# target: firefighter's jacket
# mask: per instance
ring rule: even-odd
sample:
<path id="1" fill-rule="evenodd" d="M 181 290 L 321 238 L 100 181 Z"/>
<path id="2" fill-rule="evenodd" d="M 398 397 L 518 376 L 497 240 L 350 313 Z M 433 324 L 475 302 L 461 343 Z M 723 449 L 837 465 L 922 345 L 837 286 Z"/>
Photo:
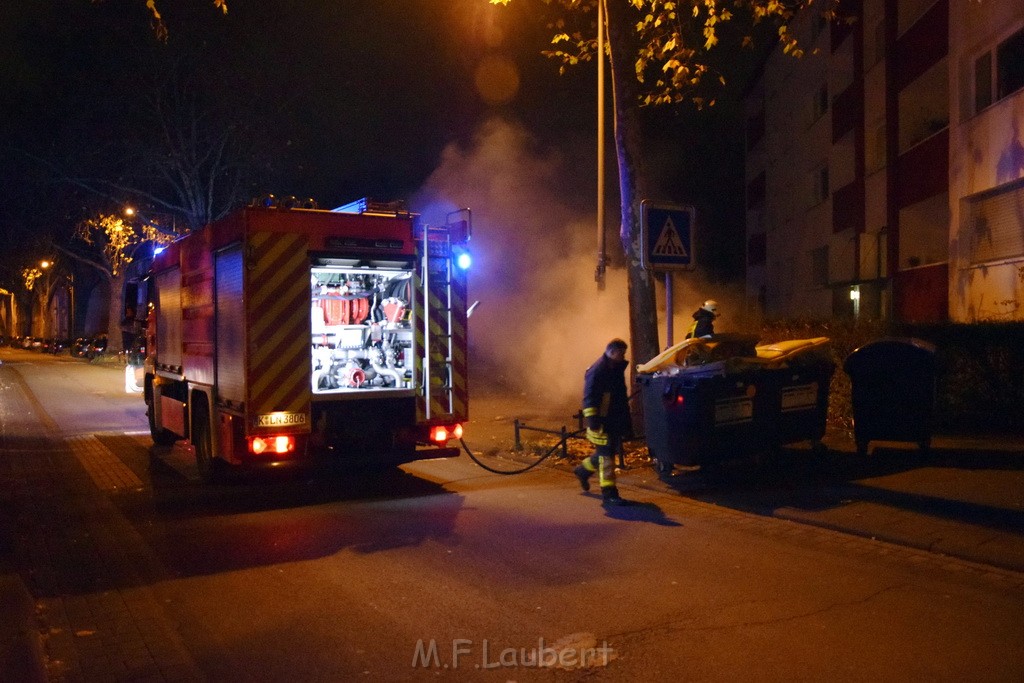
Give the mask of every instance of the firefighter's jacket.
<path id="1" fill-rule="evenodd" d="M 695 322 L 691 326 L 686 335 L 686 338 L 699 338 L 707 336 L 713 336 L 714 332 L 713 322 L 714 324 L 715 315 L 703 308 L 699 308 L 694 312 L 692 316 Z"/>
<path id="2" fill-rule="evenodd" d="M 630 435 L 632 428 L 624 372 L 628 364 L 627 360 L 615 361 L 604 354 L 586 371 L 582 406 L 584 416 L 590 419 L 596 417 L 599 422 L 598 427 L 602 428 L 610 437 L 624 438 Z"/>

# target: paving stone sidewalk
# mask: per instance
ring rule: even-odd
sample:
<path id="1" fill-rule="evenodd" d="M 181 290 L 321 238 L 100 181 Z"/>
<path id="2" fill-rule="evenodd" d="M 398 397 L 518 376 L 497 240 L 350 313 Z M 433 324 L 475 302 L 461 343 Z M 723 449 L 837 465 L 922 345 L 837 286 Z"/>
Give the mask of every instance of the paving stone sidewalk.
<path id="1" fill-rule="evenodd" d="M 0 680 L 37 681 L 202 681 L 202 676 L 176 632 L 152 586 L 163 578 L 160 566 L 151 556 L 133 528 L 127 523 L 97 482 L 125 481 L 119 464 L 94 455 L 90 458 L 76 457 L 71 446 L 84 447 L 53 436 L 54 431 L 39 407 L 26 398 L 14 373 L 0 370 L 0 530 L 4 540 L 0 548 L 0 608 L 14 619 L 5 619 Z M 40 434 L 34 439 L 14 438 L 13 434 Z M 91 463 L 89 472 L 82 463 Z"/>

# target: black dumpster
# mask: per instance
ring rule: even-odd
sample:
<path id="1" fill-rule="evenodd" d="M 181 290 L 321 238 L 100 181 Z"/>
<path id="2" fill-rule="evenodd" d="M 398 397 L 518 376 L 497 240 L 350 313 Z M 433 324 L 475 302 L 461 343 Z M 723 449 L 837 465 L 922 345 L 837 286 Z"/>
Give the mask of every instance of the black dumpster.
<path id="1" fill-rule="evenodd" d="M 765 395 L 758 388 L 759 373 L 752 371 L 726 375 L 720 373 L 720 368 L 697 367 L 683 370 L 674 375 L 638 375 L 637 380 L 641 388 L 643 403 L 645 434 L 650 455 L 660 472 L 671 470 L 672 465 L 707 465 L 750 454 L 765 449 Z"/>
<path id="2" fill-rule="evenodd" d="M 906 441 L 917 443 L 922 450 L 927 450 L 930 444 L 933 427 L 936 367 L 934 346 L 919 339 L 907 338 L 903 339 L 883 339 L 871 342 L 853 351 L 844 362 L 844 370 L 851 378 L 855 442 L 859 455 L 866 455 L 871 440 Z"/>
<path id="3" fill-rule="evenodd" d="M 827 421 L 829 388 L 836 366 L 823 354 L 809 354 L 804 357 L 794 359 L 780 368 L 766 369 L 761 385 L 765 394 L 766 409 L 765 418 L 770 430 L 767 436 L 776 446 L 809 441 L 816 452 L 822 452 L 824 448 L 821 441 L 825 434 Z"/>
<path id="4" fill-rule="evenodd" d="M 782 445 L 809 440 L 818 450 L 825 432 L 829 387 L 835 367 L 824 350 L 825 338 L 784 342 L 777 346 L 755 347 L 756 337 L 724 336 L 720 339 L 686 349 L 682 364 L 672 363 L 672 353 L 667 352 L 646 366 L 653 371 L 637 374 L 642 396 L 645 433 L 650 454 L 660 472 L 669 471 L 673 465 L 707 465 L 777 449 Z"/>

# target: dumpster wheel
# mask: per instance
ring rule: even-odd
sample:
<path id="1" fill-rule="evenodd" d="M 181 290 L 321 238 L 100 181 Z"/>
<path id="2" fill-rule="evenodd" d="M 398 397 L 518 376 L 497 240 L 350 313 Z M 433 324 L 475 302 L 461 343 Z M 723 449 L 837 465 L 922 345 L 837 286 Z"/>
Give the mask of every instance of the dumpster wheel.
<path id="1" fill-rule="evenodd" d="M 671 462 L 658 458 L 657 455 L 649 450 L 649 454 L 652 462 L 652 465 L 656 473 L 660 476 L 666 476 L 672 473 L 675 465 Z"/>

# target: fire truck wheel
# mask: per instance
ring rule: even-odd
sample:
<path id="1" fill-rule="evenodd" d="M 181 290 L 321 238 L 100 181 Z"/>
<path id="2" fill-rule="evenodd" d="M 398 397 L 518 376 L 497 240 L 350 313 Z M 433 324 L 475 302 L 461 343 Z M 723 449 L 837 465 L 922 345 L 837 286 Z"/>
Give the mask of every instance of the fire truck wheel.
<path id="1" fill-rule="evenodd" d="M 166 446 L 173 445 L 177 439 L 176 435 L 168 430 L 162 428 L 158 428 L 155 422 L 154 413 L 152 405 L 148 403 L 147 408 L 147 414 L 150 432 L 154 444 L 162 446 Z"/>
<path id="2" fill-rule="evenodd" d="M 205 483 L 218 483 L 222 478 L 222 462 L 213 455 L 209 411 L 205 405 L 198 406 L 193 419 L 192 432 L 192 440 L 195 453 L 197 467 L 201 480 Z"/>

